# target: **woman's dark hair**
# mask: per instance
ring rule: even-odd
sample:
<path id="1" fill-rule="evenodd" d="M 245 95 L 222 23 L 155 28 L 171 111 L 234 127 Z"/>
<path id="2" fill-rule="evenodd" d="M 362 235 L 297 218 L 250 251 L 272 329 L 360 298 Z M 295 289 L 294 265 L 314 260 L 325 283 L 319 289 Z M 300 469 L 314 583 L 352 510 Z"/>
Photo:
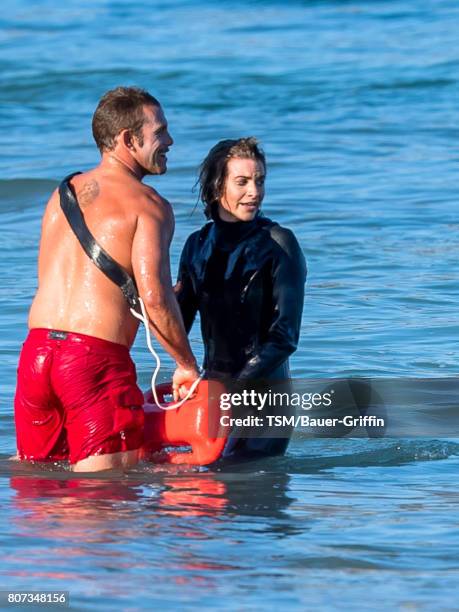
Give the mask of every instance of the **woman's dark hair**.
<path id="1" fill-rule="evenodd" d="M 102 97 L 93 116 L 92 125 L 93 136 L 100 151 L 113 150 L 117 135 L 123 130 L 128 128 L 138 140 L 141 147 L 143 144 L 142 128 L 145 121 L 144 106 L 160 106 L 159 101 L 145 90 L 137 87 L 119 87 L 109 91 Z"/>
<path id="2" fill-rule="evenodd" d="M 260 161 L 266 172 L 266 165 L 265 156 L 263 151 L 254 137 L 246 137 L 248 138 L 230 139 L 219 141 L 210 151 L 200 166 L 198 180 L 200 186 L 199 193 L 199 199 L 204 203 L 204 214 L 208 219 L 215 218 L 217 213 L 218 203 L 223 193 L 224 185 L 227 174 L 227 168 L 228 160 L 233 158 L 252 159 Z"/>

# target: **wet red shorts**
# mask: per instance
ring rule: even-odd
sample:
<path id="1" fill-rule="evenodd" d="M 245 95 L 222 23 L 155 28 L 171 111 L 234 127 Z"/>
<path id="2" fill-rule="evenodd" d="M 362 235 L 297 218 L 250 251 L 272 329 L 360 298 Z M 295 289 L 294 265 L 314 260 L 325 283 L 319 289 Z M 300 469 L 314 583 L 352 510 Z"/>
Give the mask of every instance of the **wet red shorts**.
<path id="1" fill-rule="evenodd" d="M 69 459 L 72 464 L 90 456 L 132 450 L 142 447 L 144 418 L 143 406 L 143 395 L 136 383 L 136 371 L 128 350 L 125 346 L 86 335 L 45 329 L 32 329 L 24 343 L 19 362 L 15 406 L 15 416 L 19 459 L 42 461 Z"/>

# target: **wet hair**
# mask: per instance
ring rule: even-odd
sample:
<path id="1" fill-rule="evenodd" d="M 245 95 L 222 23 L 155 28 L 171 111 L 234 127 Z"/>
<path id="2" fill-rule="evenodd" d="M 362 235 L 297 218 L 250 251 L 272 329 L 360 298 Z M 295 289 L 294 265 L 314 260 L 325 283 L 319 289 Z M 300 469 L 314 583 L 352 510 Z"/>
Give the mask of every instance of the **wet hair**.
<path id="1" fill-rule="evenodd" d="M 218 207 L 218 203 L 222 195 L 227 174 L 227 165 L 229 160 L 233 158 L 253 159 L 261 162 L 266 172 L 266 165 L 265 156 L 255 137 L 246 137 L 248 138 L 230 139 L 219 141 L 210 151 L 200 166 L 197 184 L 199 184 L 199 199 L 204 203 L 204 214 L 208 219 L 216 217 Z"/>
<path id="2" fill-rule="evenodd" d="M 142 147 L 143 143 L 142 127 L 145 121 L 144 106 L 160 106 L 159 101 L 145 90 L 137 87 L 118 87 L 109 91 L 101 98 L 93 116 L 92 125 L 92 133 L 97 146 L 101 152 L 114 149 L 116 142 L 116 138 L 121 131 L 125 129 L 130 130 Z"/>

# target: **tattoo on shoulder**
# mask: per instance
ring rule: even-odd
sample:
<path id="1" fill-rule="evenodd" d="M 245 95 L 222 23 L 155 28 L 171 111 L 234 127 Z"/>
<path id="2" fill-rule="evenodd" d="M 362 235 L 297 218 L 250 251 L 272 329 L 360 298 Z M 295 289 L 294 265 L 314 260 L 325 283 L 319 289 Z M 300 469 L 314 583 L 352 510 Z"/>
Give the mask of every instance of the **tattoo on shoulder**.
<path id="1" fill-rule="evenodd" d="M 96 198 L 99 194 L 100 190 L 98 183 L 94 178 L 84 184 L 82 188 L 77 192 L 77 198 L 81 208 L 83 209 L 90 205 Z"/>

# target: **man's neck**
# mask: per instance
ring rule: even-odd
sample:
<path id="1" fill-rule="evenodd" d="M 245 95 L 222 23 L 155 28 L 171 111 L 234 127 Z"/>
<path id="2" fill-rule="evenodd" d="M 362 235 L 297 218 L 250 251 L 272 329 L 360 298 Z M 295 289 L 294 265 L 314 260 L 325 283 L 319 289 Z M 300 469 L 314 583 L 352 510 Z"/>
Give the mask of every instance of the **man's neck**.
<path id="1" fill-rule="evenodd" d="M 132 177 L 139 181 L 141 181 L 145 175 L 145 173 L 139 164 L 131 158 L 129 159 L 125 159 L 112 151 L 110 151 L 102 154 L 101 166 L 114 171 L 119 172 Z"/>

